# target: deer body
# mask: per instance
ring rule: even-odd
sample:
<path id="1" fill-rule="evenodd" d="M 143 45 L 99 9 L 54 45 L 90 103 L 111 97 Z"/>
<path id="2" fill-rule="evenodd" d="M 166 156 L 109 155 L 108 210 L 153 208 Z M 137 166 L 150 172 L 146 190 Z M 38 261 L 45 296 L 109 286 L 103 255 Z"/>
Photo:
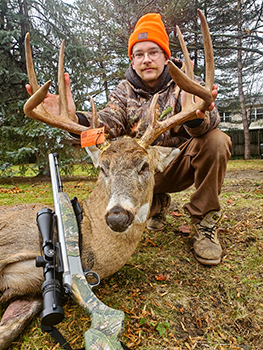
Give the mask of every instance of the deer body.
<path id="1" fill-rule="evenodd" d="M 83 203 L 82 241 L 81 254 L 83 268 L 89 268 L 97 272 L 101 278 L 105 278 L 120 269 L 134 252 L 143 232 L 151 205 L 154 182 L 154 173 L 157 167 L 166 166 L 178 153 L 177 149 L 167 149 L 160 147 L 152 147 L 146 152 L 134 139 L 126 138 L 115 141 L 109 148 L 103 158 L 106 159 L 108 167 L 106 176 L 101 172 L 96 185 L 92 193 Z M 38 231 L 36 223 L 36 213 L 45 206 L 37 203 L 12 207 L 5 207 L 2 211 L 0 218 L 1 225 L 0 236 L 0 291 L 2 295 L 0 301 L 4 302 L 19 295 L 25 295 L 40 294 L 43 281 L 43 270 L 35 268 L 35 259 L 40 253 L 40 244 Z M 159 149 L 163 153 L 163 149 L 168 151 L 160 165 Z"/>

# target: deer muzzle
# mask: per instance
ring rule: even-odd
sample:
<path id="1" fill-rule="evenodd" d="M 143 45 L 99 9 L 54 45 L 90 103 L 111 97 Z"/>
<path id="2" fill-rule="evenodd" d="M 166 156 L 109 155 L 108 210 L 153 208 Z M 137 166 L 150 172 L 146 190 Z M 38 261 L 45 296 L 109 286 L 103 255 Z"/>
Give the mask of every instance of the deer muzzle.
<path id="1" fill-rule="evenodd" d="M 120 206 L 118 205 L 117 205 L 112 208 L 106 213 L 105 218 L 107 224 L 113 231 L 118 232 L 123 232 L 127 230 L 133 221 L 134 220 L 134 216 L 130 211 L 126 210 Z"/>

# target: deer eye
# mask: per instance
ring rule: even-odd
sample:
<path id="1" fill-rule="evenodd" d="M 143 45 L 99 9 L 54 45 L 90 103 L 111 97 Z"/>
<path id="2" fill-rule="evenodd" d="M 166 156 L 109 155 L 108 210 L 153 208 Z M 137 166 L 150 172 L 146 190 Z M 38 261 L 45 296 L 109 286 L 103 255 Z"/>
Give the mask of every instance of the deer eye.
<path id="1" fill-rule="evenodd" d="M 139 172 L 139 175 L 142 175 L 149 171 L 149 163 L 145 162 L 142 166 Z"/>
<path id="2" fill-rule="evenodd" d="M 106 178 L 107 176 L 105 169 L 102 167 L 100 167 L 100 169 L 102 173 Z"/>
<path id="3" fill-rule="evenodd" d="M 107 163 L 103 163 L 102 165 L 101 163 L 100 169 L 103 175 L 106 177 L 108 176 L 109 168 L 109 164 Z"/>

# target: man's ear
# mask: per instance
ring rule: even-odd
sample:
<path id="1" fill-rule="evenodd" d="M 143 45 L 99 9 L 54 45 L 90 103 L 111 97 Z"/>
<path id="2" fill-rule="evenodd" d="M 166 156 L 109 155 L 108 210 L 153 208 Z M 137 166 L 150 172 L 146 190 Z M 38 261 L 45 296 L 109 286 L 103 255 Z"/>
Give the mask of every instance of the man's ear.
<path id="1" fill-rule="evenodd" d="M 167 54 L 165 53 L 164 52 L 165 58 L 165 63 L 163 64 L 167 65 L 169 60 L 169 58 Z"/>
<path id="2" fill-rule="evenodd" d="M 159 170 L 161 172 L 163 172 L 166 168 L 176 156 L 180 153 L 180 149 L 176 148 L 159 146 L 155 145 L 156 146 L 149 146 L 148 150 L 152 150 L 155 155 L 153 153 L 152 162 L 156 161 L 155 168 Z"/>

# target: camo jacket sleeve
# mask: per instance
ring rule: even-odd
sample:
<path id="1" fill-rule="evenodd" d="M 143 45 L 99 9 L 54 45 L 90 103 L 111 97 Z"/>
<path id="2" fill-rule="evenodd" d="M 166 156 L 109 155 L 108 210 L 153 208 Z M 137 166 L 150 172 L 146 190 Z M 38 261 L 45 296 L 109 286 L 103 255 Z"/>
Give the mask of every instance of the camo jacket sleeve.
<path id="1" fill-rule="evenodd" d="M 121 136 L 130 134 L 128 128 L 129 123 L 127 119 L 127 96 L 125 84 L 126 83 L 122 82 L 110 93 L 109 100 L 105 108 L 98 112 L 98 116 L 100 125 L 105 127 L 105 131 L 108 135 L 109 139 L 115 138 Z M 88 120 L 88 124 L 82 123 L 88 126 L 91 118 L 91 112 L 77 112 L 78 116 L 82 114 L 85 115 L 86 119 Z M 80 122 L 82 124 L 81 119 Z"/>
<path id="2" fill-rule="evenodd" d="M 191 137 L 198 137 L 215 128 L 217 128 L 220 122 L 220 116 L 218 111 L 216 107 L 211 111 L 209 113 L 208 110 L 205 114 L 205 117 L 198 126 L 194 127 L 189 126 L 185 125 L 184 126 L 185 129 Z"/>

